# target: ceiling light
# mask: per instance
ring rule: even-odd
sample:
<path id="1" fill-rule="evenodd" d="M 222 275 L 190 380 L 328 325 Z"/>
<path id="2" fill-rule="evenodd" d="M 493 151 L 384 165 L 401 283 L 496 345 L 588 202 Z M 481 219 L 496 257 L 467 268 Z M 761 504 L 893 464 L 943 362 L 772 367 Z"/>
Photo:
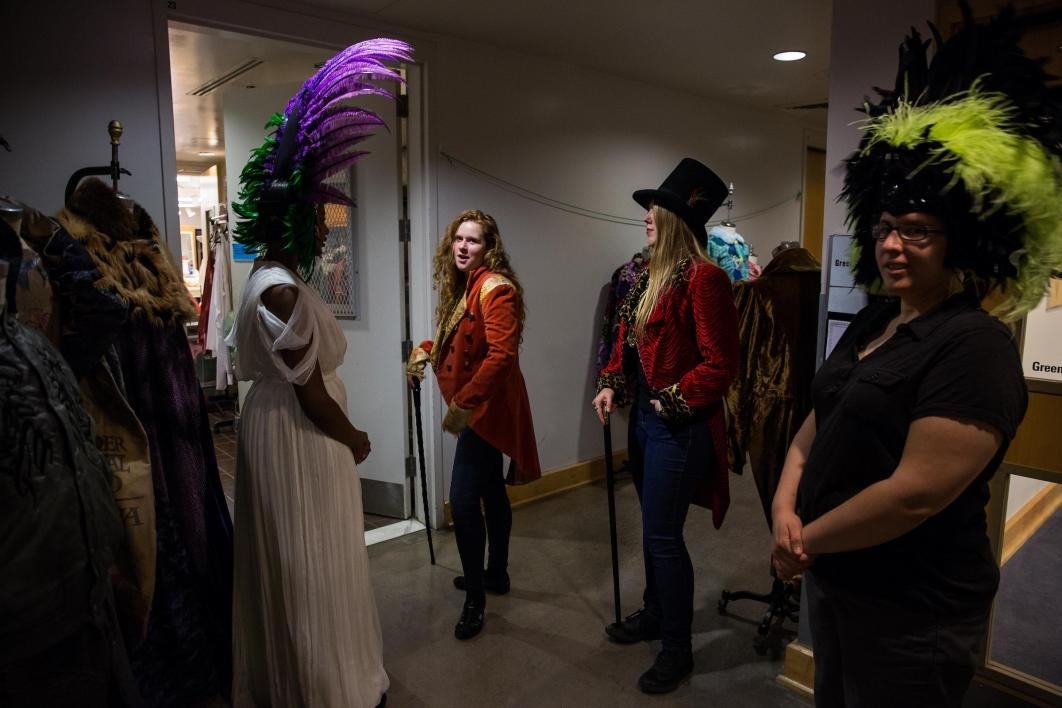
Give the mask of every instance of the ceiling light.
<path id="1" fill-rule="evenodd" d="M 773 55 L 773 58 L 778 61 L 785 62 L 797 61 L 806 57 L 806 53 L 802 51 L 783 51 Z"/>
<path id="2" fill-rule="evenodd" d="M 205 157 L 212 157 L 216 154 L 212 151 L 203 151 L 196 153 L 200 156 Z"/>

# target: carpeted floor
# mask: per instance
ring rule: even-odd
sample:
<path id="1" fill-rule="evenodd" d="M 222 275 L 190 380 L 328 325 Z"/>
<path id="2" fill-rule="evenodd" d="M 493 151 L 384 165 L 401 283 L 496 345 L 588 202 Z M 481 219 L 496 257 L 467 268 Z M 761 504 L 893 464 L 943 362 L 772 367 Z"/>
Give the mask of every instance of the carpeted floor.
<path id="1" fill-rule="evenodd" d="M 991 658 L 995 661 L 1062 687 L 1062 622 L 1057 602 L 1062 576 L 1062 509 L 1058 509 L 1001 569 L 1000 589 L 997 596 L 992 635 Z"/>

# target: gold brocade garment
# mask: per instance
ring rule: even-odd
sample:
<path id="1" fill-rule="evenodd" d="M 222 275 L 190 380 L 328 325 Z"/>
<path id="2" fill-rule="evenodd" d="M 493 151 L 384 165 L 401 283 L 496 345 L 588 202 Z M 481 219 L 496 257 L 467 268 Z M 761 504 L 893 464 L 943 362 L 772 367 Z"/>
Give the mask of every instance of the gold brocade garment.
<path id="1" fill-rule="evenodd" d="M 766 518 L 771 523 L 770 507 L 790 442 L 811 408 L 811 383 L 815 369 L 816 339 L 821 267 L 808 250 L 795 248 L 780 253 L 770 262 L 756 281 L 735 283 L 734 294 L 738 314 L 741 354 L 739 372 L 727 395 L 728 419 L 728 444 L 732 471 L 741 474 L 747 454 Z"/>

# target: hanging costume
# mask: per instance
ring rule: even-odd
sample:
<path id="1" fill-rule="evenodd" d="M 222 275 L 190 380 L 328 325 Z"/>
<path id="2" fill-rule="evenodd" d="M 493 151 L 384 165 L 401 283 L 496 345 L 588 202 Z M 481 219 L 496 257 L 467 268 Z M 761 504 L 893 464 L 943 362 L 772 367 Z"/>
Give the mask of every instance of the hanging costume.
<path id="1" fill-rule="evenodd" d="M 8 262 L 7 244 L 18 246 L 18 237 L 6 222 L 0 222 L 5 261 L 0 269 L 0 397 L 0 578 L 0 704 L 7 706 L 90 706 L 94 708 L 135 703 L 136 697 L 116 618 L 110 579 L 111 565 L 123 541 L 123 528 L 111 487 L 111 472 L 95 444 L 92 423 L 83 410 L 73 373 L 41 333 L 18 323 L 6 306 L 6 296 L 18 275 L 18 258 Z"/>
<path id="2" fill-rule="evenodd" d="M 127 304 L 129 317 L 114 339 L 119 384 L 146 435 L 150 453 L 158 550 L 154 593 L 146 637 L 131 653 L 136 679 L 145 701 L 154 706 L 187 704 L 227 692 L 231 663 L 231 600 L 232 526 L 220 482 L 206 410 L 183 323 L 196 313 L 180 276 L 165 251 L 150 217 L 137 205 L 130 213 L 110 188 L 97 180 L 88 180 L 79 187 L 56 220 L 85 247 L 102 275 L 95 287 L 114 290 Z"/>
<path id="3" fill-rule="evenodd" d="M 750 276 L 750 248 L 740 234 L 719 226 L 714 226 L 708 232 L 707 250 L 709 258 L 721 268 L 733 282 L 748 280 Z"/>
<path id="4" fill-rule="evenodd" d="M 727 395 L 729 447 L 733 472 L 741 475 L 747 454 L 767 521 L 771 522 L 771 503 L 789 445 L 810 409 L 810 384 L 815 372 L 817 322 L 821 267 L 808 250 L 801 248 L 792 248 L 781 252 L 771 260 L 756 281 L 735 283 L 734 295 L 738 318 L 740 349 L 739 372 Z"/>
<path id="5" fill-rule="evenodd" d="M 647 262 L 645 257 L 640 251 L 629 261 L 615 270 L 609 285 L 598 344 L 595 372 L 600 375 L 601 370 L 606 366 L 611 355 L 618 331 L 619 323 L 619 309 Z"/>
<path id="6" fill-rule="evenodd" d="M 231 270 L 231 253 L 232 245 L 225 228 L 217 224 L 213 236 L 213 247 L 211 251 L 211 263 L 213 271 L 210 281 L 211 293 L 206 313 L 200 313 L 201 320 L 205 316 L 207 323 L 204 340 L 205 350 L 213 352 L 216 359 L 215 389 L 223 391 L 236 382 L 228 346 L 224 342 L 226 323 L 233 309 Z"/>

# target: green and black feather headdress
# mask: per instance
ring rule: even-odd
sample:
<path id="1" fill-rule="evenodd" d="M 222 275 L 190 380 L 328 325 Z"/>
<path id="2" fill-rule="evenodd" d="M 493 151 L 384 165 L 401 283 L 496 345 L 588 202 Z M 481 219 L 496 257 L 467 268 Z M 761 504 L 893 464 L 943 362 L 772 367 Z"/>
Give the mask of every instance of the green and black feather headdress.
<path id="1" fill-rule="evenodd" d="M 870 231 L 884 210 L 897 215 L 921 210 L 942 217 L 948 228 L 947 264 L 971 277 L 982 291 L 998 286 L 1006 296 L 993 313 L 1004 319 L 1016 319 L 1037 305 L 1044 294 L 1051 274 L 1062 267 L 1062 94 L 1043 69 L 1044 62 L 1027 57 L 1019 46 L 1020 30 L 1010 8 L 985 25 L 975 24 L 968 6 L 963 2 L 964 26 L 946 42 L 930 23 L 936 51 L 931 63 L 926 53 L 930 45 L 914 28 L 899 49 L 899 69 L 893 91 L 878 89 L 879 103 L 865 102 L 864 134 L 858 150 L 848 159 L 842 199 L 848 202 L 848 221 L 853 237 L 852 263 L 856 282 L 872 289 L 880 282 Z"/>
<path id="2" fill-rule="evenodd" d="M 411 62 L 413 47 L 403 42 L 390 39 L 373 39 L 352 45 L 327 61 L 290 100 L 284 112 L 273 115 L 265 127 L 272 130 L 260 147 L 256 148 L 240 175 L 240 193 L 232 209 L 240 218 L 233 230 L 233 239 L 253 253 L 263 252 L 272 244 L 279 243 L 285 251 L 297 253 L 299 271 L 305 276 L 314 269 L 316 205 L 326 203 L 353 204 L 350 197 L 324 183 L 326 178 L 348 167 L 366 153 L 355 148 L 384 122 L 376 113 L 349 104 L 350 99 L 366 95 L 378 95 L 393 98 L 392 92 L 371 81 L 401 81 L 400 74 L 384 62 Z"/>

